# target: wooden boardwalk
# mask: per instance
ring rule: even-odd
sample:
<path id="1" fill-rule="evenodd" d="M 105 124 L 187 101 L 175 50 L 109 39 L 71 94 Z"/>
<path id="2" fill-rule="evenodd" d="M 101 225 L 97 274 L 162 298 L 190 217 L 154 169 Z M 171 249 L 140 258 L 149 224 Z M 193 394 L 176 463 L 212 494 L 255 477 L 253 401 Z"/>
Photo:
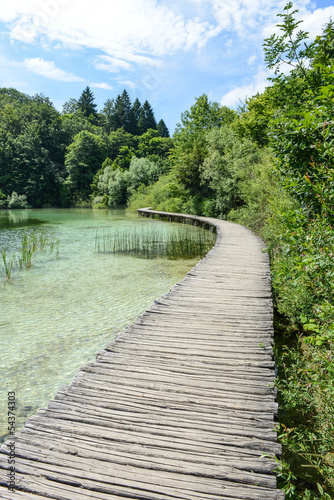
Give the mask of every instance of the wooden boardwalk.
<path id="1" fill-rule="evenodd" d="M 193 219 L 199 224 L 212 224 L 217 228 L 218 238 L 216 246 L 181 282 L 177 284 L 103 350 L 97 354 L 96 362 L 89 363 L 79 371 L 70 387 L 61 389 L 47 407 L 29 419 L 21 432 L 15 436 L 16 470 L 16 492 L 12 493 L 6 488 L 10 440 L 2 446 L 0 456 L 0 498 L 8 499 L 117 500 L 131 499 L 154 500 L 283 500 L 285 495 L 276 486 L 274 455 L 281 452 L 274 429 L 274 416 L 277 411 L 274 384 L 272 305 L 268 256 L 263 250 L 264 245 L 252 232 L 241 226 L 218 220 L 168 214 L 171 219 Z M 140 213 L 155 215 L 146 209 Z"/>

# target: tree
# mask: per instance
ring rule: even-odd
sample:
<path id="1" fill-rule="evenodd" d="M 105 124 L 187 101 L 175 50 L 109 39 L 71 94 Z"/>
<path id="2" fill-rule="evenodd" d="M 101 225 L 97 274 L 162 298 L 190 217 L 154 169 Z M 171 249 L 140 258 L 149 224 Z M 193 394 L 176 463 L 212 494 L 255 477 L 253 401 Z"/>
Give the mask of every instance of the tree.
<path id="1" fill-rule="evenodd" d="M 111 131 L 112 131 L 116 130 L 115 115 L 115 100 L 113 99 L 108 99 L 104 104 L 103 110 L 102 111 L 102 115 L 104 118 L 104 128 L 108 135 Z"/>
<path id="2" fill-rule="evenodd" d="M 157 129 L 159 133 L 160 137 L 170 137 L 169 131 L 163 119 L 161 119 L 158 124 Z"/>
<path id="3" fill-rule="evenodd" d="M 148 129 L 145 133 L 141 135 L 139 139 L 138 146 L 137 156 L 144 157 L 156 156 L 158 157 L 167 158 L 170 152 L 173 147 L 173 142 L 171 138 L 161 137 L 160 138 L 158 130 Z"/>
<path id="4" fill-rule="evenodd" d="M 93 180 L 94 176 L 101 166 L 106 156 L 106 147 L 101 137 L 86 131 L 80 131 L 75 137 L 73 142 L 67 149 L 65 164 L 69 176 L 67 181 L 74 195 L 75 199 L 87 200 L 91 191 L 90 187 Z"/>
<path id="5" fill-rule="evenodd" d="M 56 164 L 63 164 L 64 160 L 63 135 L 61 124 L 61 118 L 60 114 L 48 98 L 41 94 L 42 95 L 35 95 L 29 104 L 23 108 L 24 116 L 22 117 L 26 123 L 34 123 L 36 126 L 36 131 L 41 141 L 41 145 L 49 152 L 50 159 Z"/>
<path id="6" fill-rule="evenodd" d="M 111 132 L 108 137 L 108 156 L 113 162 L 119 153 L 121 147 L 128 146 L 129 149 L 136 150 L 138 142 L 138 138 L 127 132 L 122 128 L 120 128 L 115 131 Z"/>
<path id="7" fill-rule="evenodd" d="M 153 111 L 151 106 L 147 100 L 146 100 L 141 108 L 139 117 L 138 126 L 140 134 L 146 133 L 145 132 L 149 129 L 157 129 L 157 126 Z"/>
<path id="8" fill-rule="evenodd" d="M 94 121 L 97 117 L 97 106 L 95 102 L 94 101 L 95 99 L 93 94 L 89 87 L 90 86 L 87 86 L 82 93 L 78 101 L 78 109 L 82 112 L 84 116 L 94 122 Z"/>
<path id="9" fill-rule="evenodd" d="M 76 113 L 80 108 L 78 100 L 73 98 L 71 98 L 65 102 L 63 106 L 62 113 L 65 114 L 69 114 Z"/>
<path id="10" fill-rule="evenodd" d="M 331 125 L 333 120 L 333 101 L 334 95 L 332 81 L 334 66 L 333 54 L 331 48 L 334 43 L 334 30 L 331 22 L 326 26 L 321 37 L 317 37 L 314 43 L 307 45 L 307 33 L 302 31 L 295 32 L 299 24 L 293 17 L 297 11 L 289 12 L 293 4 L 288 3 L 284 10 L 286 14 L 279 14 L 283 19 L 283 23 L 279 25 L 282 34 L 272 36 L 265 40 L 264 47 L 268 67 L 275 68 L 274 89 L 273 94 L 277 96 L 276 101 L 283 100 L 276 118 L 271 124 L 270 138 L 278 161 L 278 166 L 286 187 L 292 196 L 300 203 L 311 218 L 315 216 L 327 217 L 329 221 L 334 221 L 334 156 L 333 152 L 334 132 Z M 289 74 L 280 73 L 280 66 L 283 60 L 293 68 Z M 325 64 L 320 63 L 321 59 Z"/>
<path id="11" fill-rule="evenodd" d="M 177 179 L 185 188 L 190 190 L 190 193 L 203 196 L 208 196 L 211 192 L 206 182 L 202 179 L 201 174 L 204 160 L 207 154 L 207 143 L 206 132 L 216 127 L 220 127 L 224 124 L 231 124 L 237 113 L 225 107 L 221 107 L 218 103 L 209 101 L 207 95 L 203 94 L 201 97 L 197 98 L 195 104 L 187 111 L 181 114 L 181 124 L 178 124 L 174 134 L 175 144 L 175 148 L 171 154 L 172 162 Z"/>
<path id="12" fill-rule="evenodd" d="M 143 109 L 145 114 L 145 126 L 147 130 L 150 129 L 155 129 L 157 128 L 157 124 L 154 115 L 153 110 L 149 102 L 146 100 L 143 105 Z"/>
<path id="13" fill-rule="evenodd" d="M 9 196 L 15 191 L 20 196 L 25 195 L 29 204 L 34 207 L 41 207 L 45 205 L 55 205 L 57 201 L 57 194 L 59 187 L 59 181 L 54 163 L 50 159 L 49 153 L 43 146 L 36 123 L 31 123 L 25 127 L 24 131 L 16 137 L 14 137 L 3 130 L 0 130 L 0 189 L 5 194 Z"/>
<path id="14" fill-rule="evenodd" d="M 269 87 L 261 94 L 258 94 L 246 100 L 244 105 L 239 109 L 239 113 L 237 118 L 233 124 L 233 127 L 240 137 L 248 137 L 255 141 L 258 145 L 263 146 L 267 145 L 269 140 L 268 134 L 270 123 L 274 116 L 275 111 L 278 108 L 274 106 L 273 88 Z"/>
<path id="15" fill-rule="evenodd" d="M 124 128 L 125 131 L 131 133 L 132 127 L 132 107 L 130 98 L 126 90 L 124 89 L 121 95 L 118 95 L 115 102 L 114 109 L 115 131 L 119 128 Z"/>
<path id="16" fill-rule="evenodd" d="M 138 98 L 137 97 L 133 104 L 132 109 L 132 114 L 131 118 L 132 120 L 132 124 L 130 132 L 135 135 L 139 135 L 139 129 L 138 125 L 140 117 L 140 113 L 142 106 Z"/>

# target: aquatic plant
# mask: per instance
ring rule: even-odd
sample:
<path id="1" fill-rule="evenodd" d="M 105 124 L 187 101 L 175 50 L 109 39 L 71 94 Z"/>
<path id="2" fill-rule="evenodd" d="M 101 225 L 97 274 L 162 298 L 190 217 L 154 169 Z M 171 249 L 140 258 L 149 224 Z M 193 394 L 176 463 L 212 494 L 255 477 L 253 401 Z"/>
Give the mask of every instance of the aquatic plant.
<path id="1" fill-rule="evenodd" d="M 20 268 L 27 268 L 31 267 L 32 263 L 32 258 L 34 254 L 38 251 L 45 251 L 48 246 L 51 253 L 56 252 L 56 256 L 59 257 L 59 250 L 60 240 L 54 238 L 54 233 L 47 233 L 43 230 L 39 231 L 35 231 L 31 232 L 23 231 L 21 238 L 21 246 L 19 251 L 20 253 L 18 258 L 19 262 Z"/>
<path id="2" fill-rule="evenodd" d="M 12 255 L 11 260 L 10 259 L 8 263 L 7 260 L 7 255 L 5 250 L 3 248 L 2 252 L 2 256 L 4 265 L 5 281 L 10 281 L 13 267 L 14 267 L 15 257 L 15 255 L 16 254 Z"/>
<path id="3" fill-rule="evenodd" d="M 210 232 L 200 228 L 191 228 L 188 226 L 182 226 L 172 231 L 165 232 L 164 228 L 159 228 L 150 224 L 128 229 L 124 229 L 120 231 L 103 231 L 101 235 L 97 233 L 96 238 L 95 249 L 97 253 L 126 254 L 142 258 L 165 258 L 174 260 L 179 259 L 183 259 L 202 258 L 214 245 L 216 240 L 216 236 Z"/>
<path id="4" fill-rule="evenodd" d="M 4 267 L 5 280 L 10 281 L 13 269 L 14 269 L 16 260 L 20 269 L 27 269 L 31 267 L 33 257 L 38 251 L 45 252 L 48 247 L 51 254 L 55 252 L 58 259 L 59 255 L 60 240 L 55 238 L 53 233 L 42 231 L 23 231 L 21 237 L 21 244 L 17 255 L 15 252 L 8 261 L 6 250 L 2 250 L 2 256 Z"/>

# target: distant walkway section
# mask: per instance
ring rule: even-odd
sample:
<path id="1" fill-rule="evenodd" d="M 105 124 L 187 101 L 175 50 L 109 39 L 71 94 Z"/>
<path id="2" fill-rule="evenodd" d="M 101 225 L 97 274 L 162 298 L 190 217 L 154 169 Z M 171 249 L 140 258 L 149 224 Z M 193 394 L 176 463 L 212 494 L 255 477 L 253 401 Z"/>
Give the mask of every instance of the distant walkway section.
<path id="1" fill-rule="evenodd" d="M 170 214 L 141 208 L 140 215 L 194 223 L 213 227 L 217 232 L 217 243 L 204 259 L 165 295 L 97 355 L 96 361 L 81 368 L 70 387 L 61 389 L 47 407 L 29 419 L 22 431 L 2 446 L 0 456 L 0 498 L 8 499 L 109 500 L 141 499 L 148 500 L 284 500 L 284 493 L 277 489 L 274 457 L 281 453 L 274 428 L 274 418 L 277 411 L 273 354 L 273 316 L 268 255 L 261 240 L 245 227 L 220 220 L 179 214 Z M 10 452 L 15 442 L 15 493 L 8 491 L 7 486 Z"/>

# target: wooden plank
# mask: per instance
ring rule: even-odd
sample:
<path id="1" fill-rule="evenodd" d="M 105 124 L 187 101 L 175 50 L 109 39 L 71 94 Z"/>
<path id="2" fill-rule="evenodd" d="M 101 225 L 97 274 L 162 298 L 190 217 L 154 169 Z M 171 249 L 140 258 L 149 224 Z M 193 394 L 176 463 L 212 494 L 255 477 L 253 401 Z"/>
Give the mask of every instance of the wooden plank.
<path id="1" fill-rule="evenodd" d="M 274 459 L 261 456 L 257 458 L 239 457 L 235 457 L 231 456 L 227 457 L 212 453 L 208 454 L 191 452 L 183 450 L 181 454 L 177 454 L 167 449 L 160 449 L 150 445 L 144 447 L 133 443 L 129 446 L 126 442 L 113 442 L 112 448 L 108 449 L 99 442 L 95 443 L 86 439 L 78 440 L 73 436 L 68 436 L 50 432 L 44 435 L 34 430 L 25 428 L 19 436 L 19 442 L 27 443 L 37 447 L 42 446 L 52 451 L 61 451 L 75 457 L 77 455 L 88 457 L 95 457 L 101 460 L 118 462 L 127 464 L 129 460 L 137 461 L 144 468 L 146 462 L 156 464 L 178 463 L 182 460 L 182 464 L 189 464 L 201 467 L 201 466 L 230 467 L 239 471 L 246 471 L 254 474 L 258 473 L 268 475 L 273 475 L 277 465 Z"/>

